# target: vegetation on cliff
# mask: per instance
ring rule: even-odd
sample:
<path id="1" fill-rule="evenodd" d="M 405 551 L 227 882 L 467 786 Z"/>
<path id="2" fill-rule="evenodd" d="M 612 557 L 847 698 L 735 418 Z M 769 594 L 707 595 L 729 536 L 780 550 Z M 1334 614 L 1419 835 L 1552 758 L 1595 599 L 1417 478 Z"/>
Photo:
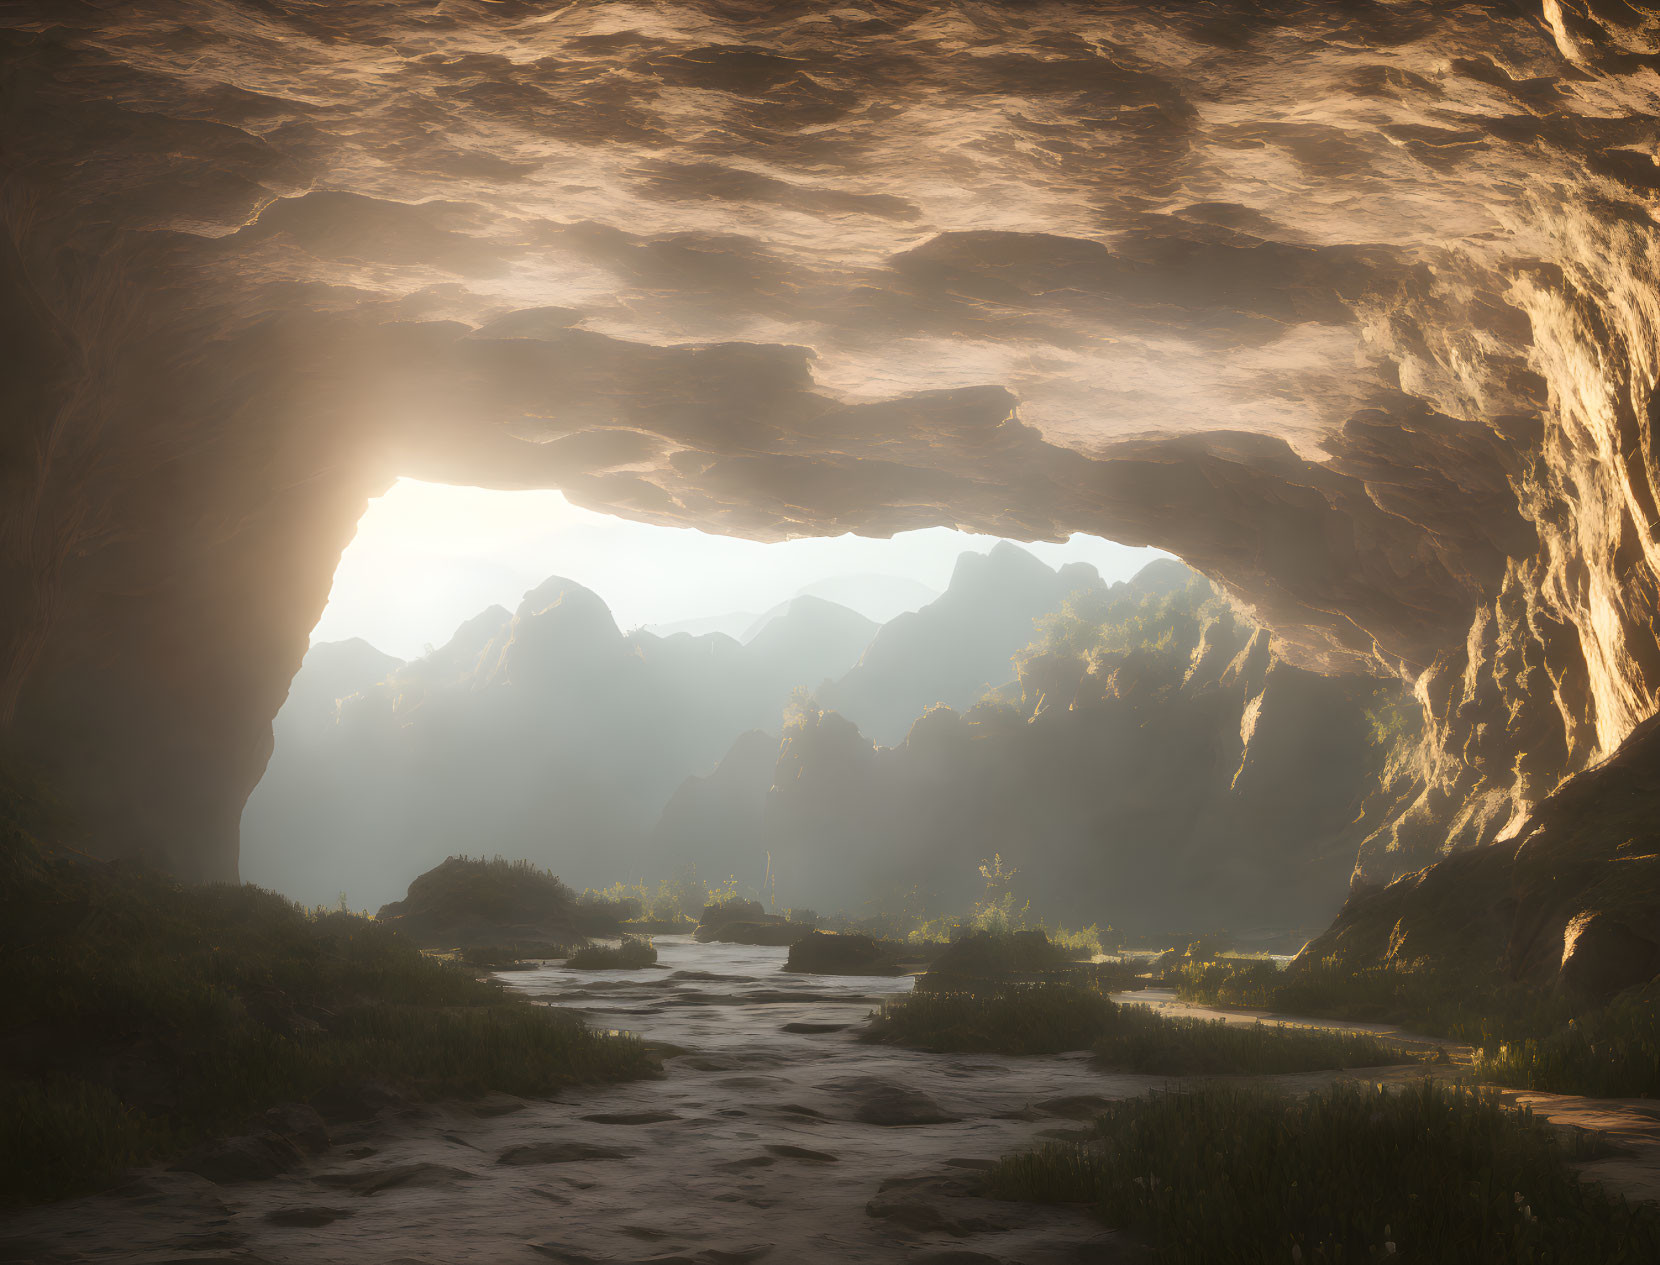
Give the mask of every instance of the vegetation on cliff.
<path id="1" fill-rule="evenodd" d="M 988 914 L 1018 925 L 1026 901 L 1067 925 L 1111 924 L 1140 936 L 1202 926 L 1247 926 L 1308 936 L 1326 925 L 1346 890 L 1356 850 L 1391 798 L 1377 793 L 1395 741 L 1384 716 L 1399 687 L 1311 673 L 1281 660 L 1268 633 L 1236 614 L 1206 581 L 1174 563 L 1160 563 L 1120 585 L 1079 585 L 1028 636 L 1006 679 L 965 707 L 935 706 L 913 717 L 903 740 L 884 748 L 834 689 L 798 701 L 771 762 L 746 744 L 667 809 L 658 835 L 695 841 L 723 832 L 757 858 L 767 854 L 794 892 L 822 907 L 927 906 L 919 927 L 854 925 L 868 934 L 955 938 L 962 912 L 985 893 L 973 865 L 998 856 L 1021 877 Z"/>
<path id="2" fill-rule="evenodd" d="M 1479 1072 L 1506 1085 L 1617 1096 L 1660 1094 L 1660 1022 L 1655 1003 L 1660 977 L 1660 851 L 1654 824 L 1660 811 L 1660 718 L 1641 724 L 1611 757 L 1566 781 L 1537 805 L 1511 841 L 1457 853 L 1384 886 L 1356 891 L 1329 929 L 1313 941 L 1283 975 L 1198 961 L 1187 966 L 1181 988 L 1195 999 L 1296 1011 L 1391 1020 L 1480 1046 Z"/>
<path id="3" fill-rule="evenodd" d="M 1631 1265 L 1660 1259 L 1660 1211 L 1650 1204 L 1633 1207 L 1578 1178 L 1572 1164 L 1595 1153 L 1596 1139 L 1565 1135 L 1501 1103 L 1496 1094 L 1426 1081 L 1402 1090 L 1343 1082 L 1296 1100 L 1250 1085 L 1207 1085 L 1112 1103 L 1095 1124 L 1092 1138 L 1007 1158 L 989 1174 L 989 1191 L 1006 1199 L 1090 1203 L 1106 1222 L 1150 1237 L 1161 1265 L 1212 1265 L 1221 1261 L 1319 1263 L 1400 1259 L 1431 1265 L 1502 1265 L 1547 1261 L 1565 1265 Z"/>

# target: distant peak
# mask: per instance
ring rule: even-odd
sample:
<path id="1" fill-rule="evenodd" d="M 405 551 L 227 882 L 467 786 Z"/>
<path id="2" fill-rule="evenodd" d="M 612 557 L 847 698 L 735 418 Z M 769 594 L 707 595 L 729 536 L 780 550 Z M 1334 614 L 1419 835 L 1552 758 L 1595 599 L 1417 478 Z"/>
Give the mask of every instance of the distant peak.
<path id="1" fill-rule="evenodd" d="M 1195 573 L 1178 560 L 1171 558 L 1161 558 L 1148 564 L 1137 572 L 1129 582 L 1132 587 L 1154 593 L 1165 594 L 1185 588 L 1195 577 Z"/>
<path id="2" fill-rule="evenodd" d="M 499 604 L 493 604 L 482 612 L 462 622 L 457 628 L 451 640 L 455 640 L 467 633 L 482 629 L 493 631 L 512 618 L 511 612 Z"/>
<path id="3" fill-rule="evenodd" d="M 609 614 L 609 607 L 599 595 L 585 586 L 562 576 L 552 576 L 525 593 L 518 610 L 519 615 L 534 614 L 558 605 L 600 606 Z"/>
<path id="4" fill-rule="evenodd" d="M 361 637 L 352 637 L 336 641 L 323 641 L 312 643 L 309 652 L 325 655 L 347 655 L 376 656 L 397 662 L 402 662 Z"/>
<path id="5" fill-rule="evenodd" d="M 1048 566 L 1028 551 L 1007 541 L 1000 540 L 986 554 L 968 550 L 959 556 L 948 588 L 954 588 L 964 581 L 972 581 L 989 574 L 995 574 L 1000 576 L 1054 574 Z"/>

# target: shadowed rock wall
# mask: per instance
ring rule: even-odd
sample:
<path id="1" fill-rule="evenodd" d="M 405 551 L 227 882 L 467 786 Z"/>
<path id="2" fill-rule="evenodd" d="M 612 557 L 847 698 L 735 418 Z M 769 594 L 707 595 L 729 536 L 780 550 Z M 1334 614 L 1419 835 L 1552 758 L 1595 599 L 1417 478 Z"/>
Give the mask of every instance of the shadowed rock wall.
<path id="1" fill-rule="evenodd" d="M 205 877 L 235 874 L 237 817 L 270 752 L 270 727 L 363 505 L 399 475 L 509 487 L 554 486 L 596 510 L 765 538 L 952 524 L 1033 540 L 1079 530 L 1167 548 L 1227 587 L 1305 669 L 1362 668 L 1412 681 L 1428 715 L 1421 800 L 1361 849 L 1367 878 L 1413 868 L 1447 845 L 1488 841 L 1656 709 L 1654 413 L 1660 254 L 1654 227 L 1657 21 L 1644 7 L 1596 3 L 886 4 L 830 11 L 812 3 L 520 4 L 22 0 L 0 20 L 0 720 L 11 748 L 42 765 L 84 808 L 105 845 Z"/>

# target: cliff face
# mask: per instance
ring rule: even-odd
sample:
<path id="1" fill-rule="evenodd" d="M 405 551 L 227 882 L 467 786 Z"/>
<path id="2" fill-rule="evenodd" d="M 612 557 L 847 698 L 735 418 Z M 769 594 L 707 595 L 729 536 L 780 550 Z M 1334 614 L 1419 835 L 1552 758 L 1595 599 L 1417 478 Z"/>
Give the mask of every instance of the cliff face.
<path id="1" fill-rule="evenodd" d="M 0 516 L 0 725 L 81 807 L 101 843 L 201 877 L 235 874 L 240 809 L 271 751 L 270 727 L 365 500 L 400 474 L 505 487 L 556 486 L 597 510 L 766 538 L 953 524 L 1036 540 L 1079 530 L 1171 550 L 1246 602 L 1296 667 L 1366 669 L 1411 683 L 1427 715 L 1422 797 L 1360 850 L 1362 875 L 1382 877 L 1513 828 L 1561 776 L 1612 750 L 1657 705 L 1655 377 L 1660 324 L 1653 140 L 1660 24 L 1646 6 L 1562 0 L 1517 3 L 885 5 L 879 13 L 766 3 L 599 6 L 145 2 L 104 7 L 24 0 L 0 18 Z"/>
<path id="2" fill-rule="evenodd" d="M 1640 725 L 1615 756 L 1567 781 L 1531 811 L 1515 839 L 1462 853 L 1384 886 L 1358 889 L 1330 928 L 1306 947 L 1298 962 L 1307 965 L 1332 960 L 1344 968 L 1427 966 L 1451 971 L 1466 990 L 1505 980 L 1549 987 L 1577 1002 L 1601 1003 L 1628 987 L 1644 984 L 1660 973 L 1660 854 L 1655 823 L 1660 806 L 1660 719 Z"/>
<path id="3" fill-rule="evenodd" d="M 1053 570 L 1025 551 L 1002 542 L 986 554 L 963 553 L 945 593 L 919 610 L 902 614 L 882 626 L 854 668 L 818 691 L 818 703 L 850 717 L 870 740 L 886 746 L 899 745 L 918 716 L 939 702 L 963 708 L 1013 678 L 1012 656 L 1030 640 L 1035 620 L 1059 608 L 1076 590 L 1102 587 L 1100 576 L 1088 564 L 1069 564 Z"/>
<path id="4" fill-rule="evenodd" d="M 811 708 L 788 723 L 775 765 L 763 764 L 753 742 L 740 742 L 713 776 L 682 786 L 658 825 L 658 838 L 689 850 L 720 841 L 697 860 L 757 873 L 768 854 L 780 901 L 824 909 L 899 908 L 916 898 L 934 912 L 963 911 L 983 892 L 977 866 L 997 852 L 1020 872 L 1015 891 L 1050 919 L 1112 925 L 1138 935 L 1228 930 L 1249 935 L 1319 930 L 1342 902 L 1360 840 L 1416 789 L 1411 774 L 1389 763 L 1400 750 L 1377 720 L 1399 702 L 1400 692 L 1353 677 L 1327 678 L 1283 662 L 1266 633 L 1235 617 L 1202 581 L 1170 591 L 1157 567 L 1149 583 L 1082 591 L 1073 603 L 1090 607 L 1109 644 L 1079 651 L 1079 628 L 1051 619 L 1044 649 L 1023 658 L 1018 705 L 1001 701 L 927 711 L 895 748 L 876 747 L 848 717 Z"/>

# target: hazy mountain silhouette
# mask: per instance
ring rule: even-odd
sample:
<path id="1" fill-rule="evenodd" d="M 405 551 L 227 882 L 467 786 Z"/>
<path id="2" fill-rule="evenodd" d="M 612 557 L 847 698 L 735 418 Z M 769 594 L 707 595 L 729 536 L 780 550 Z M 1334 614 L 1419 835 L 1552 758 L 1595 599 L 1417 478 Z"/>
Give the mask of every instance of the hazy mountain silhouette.
<path id="1" fill-rule="evenodd" d="M 1054 571 L 1028 552 L 1001 541 L 986 554 L 964 553 L 959 559 L 945 594 L 918 610 L 902 614 L 883 626 L 855 668 L 819 694 L 820 703 L 854 720 L 866 736 L 886 746 L 902 741 L 914 720 L 930 706 L 942 702 L 959 709 L 973 704 L 986 692 L 1014 679 L 1012 657 L 1032 640 L 1034 619 L 1056 609 L 1075 590 L 1106 587 L 1093 566 L 1074 562 Z"/>
<path id="2" fill-rule="evenodd" d="M 291 692 L 290 709 L 311 718 L 301 725 L 282 717 L 273 761 L 243 814 L 244 874 L 307 901 L 326 901 L 343 889 L 355 903 L 373 906 L 396 896 L 411 877 L 456 851 L 531 857 L 578 883 L 607 883 L 644 867 L 656 872 L 660 858 L 642 851 L 662 807 L 686 776 L 711 770 L 739 734 L 752 729 L 778 730 L 783 705 L 793 690 L 841 673 L 856 661 L 876 627 L 857 613 L 816 598 L 798 598 L 748 646 L 722 635 L 623 635 L 599 595 L 557 576 L 530 591 L 514 614 L 496 607 L 465 623 L 448 644 L 404 666 L 363 646 L 314 647 Z"/>
<path id="3" fill-rule="evenodd" d="M 940 597 L 940 591 L 910 577 L 873 573 L 862 573 L 827 577 L 797 590 L 797 596 L 815 596 L 851 608 L 880 623 L 885 623 L 905 612 L 917 609 Z"/>
<path id="4" fill-rule="evenodd" d="M 641 626 L 640 631 L 648 632 L 661 637 L 671 636 L 677 633 L 685 633 L 695 636 L 719 633 L 740 641 L 745 640 L 745 635 L 761 617 L 752 611 L 735 611 L 720 614 L 661 623 L 649 623 Z"/>
<path id="5" fill-rule="evenodd" d="M 299 672 L 291 684 L 286 701 L 273 723 L 276 740 L 283 743 L 292 731 L 296 739 L 302 733 L 323 729 L 332 725 L 338 700 L 368 689 L 405 665 L 404 661 L 384 653 L 359 637 L 339 642 L 321 642 L 310 647 Z"/>
<path id="6" fill-rule="evenodd" d="M 1318 930 L 1341 904 L 1358 844 L 1388 797 L 1377 790 L 1385 759 L 1368 712 L 1389 689 L 1364 680 L 1316 676 L 1277 660 L 1266 632 L 1235 615 L 1204 582 L 1177 563 L 1161 560 L 1125 584 L 1087 589 L 1041 628 L 1035 646 L 1019 658 L 1019 702 L 935 708 L 916 719 L 899 745 L 882 748 L 837 710 L 808 709 L 787 728 L 769 775 L 757 743 L 743 740 L 714 774 L 680 788 L 657 828 L 661 845 L 705 848 L 739 874 L 771 861 L 781 903 L 855 911 L 873 902 L 897 908 L 903 893 L 916 886 L 934 912 L 965 909 L 982 893 L 977 864 L 997 851 L 1020 871 L 1016 893 L 1052 918 L 1117 925 L 1135 932 Z"/>
<path id="7" fill-rule="evenodd" d="M 245 875 L 311 902 L 332 901 L 338 891 L 369 907 L 398 896 L 412 878 L 453 853 L 530 857 L 580 887 L 669 874 L 690 861 L 705 875 L 759 883 L 771 852 L 782 900 L 830 911 L 922 886 L 941 907 L 964 908 L 978 892 L 977 862 L 997 851 L 1021 868 L 1024 890 L 1051 916 L 1136 926 L 1324 924 L 1340 901 L 1364 822 L 1358 797 L 1379 775 L 1368 712 L 1373 684 L 1312 676 L 1277 661 L 1267 639 L 1176 561 L 1159 561 L 1110 588 L 1086 565 L 1052 570 L 1023 550 L 1005 545 L 961 558 L 946 593 L 883 626 L 816 596 L 795 597 L 746 644 L 720 634 L 623 634 L 599 594 L 557 576 L 528 592 L 514 613 L 495 606 L 462 625 L 448 644 L 404 665 L 360 642 L 313 647 L 278 721 L 275 755 L 243 818 Z M 817 695 L 809 706 L 789 702 L 797 687 Z"/>
<path id="8" fill-rule="evenodd" d="M 752 611 L 736 611 L 663 623 L 645 624 L 641 630 L 663 637 L 684 631 L 695 636 L 719 632 L 746 644 L 772 621 L 787 611 L 795 598 L 808 597 L 820 599 L 848 609 L 873 622 L 873 627 L 903 612 L 915 609 L 937 598 L 940 592 L 908 577 L 879 574 L 854 574 L 828 577 L 802 587 L 792 597 L 759 614 Z"/>

